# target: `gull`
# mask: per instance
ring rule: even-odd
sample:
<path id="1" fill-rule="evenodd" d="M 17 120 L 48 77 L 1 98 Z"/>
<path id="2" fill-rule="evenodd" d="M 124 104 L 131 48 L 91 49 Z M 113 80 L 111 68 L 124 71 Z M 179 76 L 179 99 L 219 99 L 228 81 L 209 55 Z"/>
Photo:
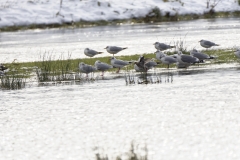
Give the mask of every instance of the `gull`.
<path id="1" fill-rule="evenodd" d="M 102 75 L 101 76 L 105 75 L 104 74 L 104 70 L 105 71 L 109 69 L 114 67 L 106 63 L 100 62 L 102 61 L 97 60 L 95 63 L 95 65 L 96 69 L 102 71 Z"/>
<path id="2" fill-rule="evenodd" d="M 214 59 L 214 57 L 212 57 L 204 53 L 200 52 L 195 49 L 194 49 L 190 51 L 190 55 L 192 55 L 194 57 L 198 58 L 200 63 L 201 61 L 203 64 L 204 60 L 209 59 Z"/>
<path id="3" fill-rule="evenodd" d="M 177 59 L 172 56 L 169 56 L 163 53 L 159 50 L 158 51 L 154 53 L 156 53 L 156 58 L 162 62 L 163 64 L 167 64 L 168 65 L 168 69 L 169 69 L 169 65 L 175 63 L 179 62 L 178 61 Z"/>
<path id="4" fill-rule="evenodd" d="M 191 64 L 198 63 L 199 61 L 199 59 L 190 55 L 182 54 L 182 52 L 180 51 L 178 51 L 177 60 L 178 60 L 177 65 L 178 68 L 186 68 L 190 66 Z"/>
<path id="5" fill-rule="evenodd" d="M 85 47 L 84 54 L 89 57 L 94 57 L 95 55 L 103 53 L 104 52 L 99 52 L 92 49 L 86 48 Z"/>
<path id="6" fill-rule="evenodd" d="M 201 46 L 205 48 L 211 48 L 213 46 L 218 46 L 220 45 L 216 44 L 213 42 L 206 40 L 201 40 L 199 41 Z"/>
<path id="7" fill-rule="evenodd" d="M 153 67 L 157 66 L 157 63 L 153 60 L 155 59 L 148 58 L 144 58 L 144 56 L 140 56 L 137 62 L 136 61 L 134 67 L 136 71 L 142 72 L 142 71 L 146 72 L 150 69 L 155 68 Z"/>
<path id="8" fill-rule="evenodd" d="M 239 59 L 240 57 L 240 49 L 237 49 L 234 53 Z"/>
<path id="9" fill-rule="evenodd" d="M 125 49 L 127 49 L 127 47 L 124 48 L 115 46 L 108 46 L 105 48 L 103 49 L 106 49 L 108 53 L 113 54 L 113 57 L 115 53 L 116 54 L 121 51 Z"/>
<path id="10" fill-rule="evenodd" d="M 86 64 L 82 62 L 80 63 L 79 64 L 79 68 L 80 72 L 86 73 L 86 77 L 88 77 L 88 74 L 92 72 L 96 71 L 96 68 L 90 65 Z"/>
<path id="11" fill-rule="evenodd" d="M 156 42 L 152 45 L 155 45 L 155 48 L 158 50 L 163 51 L 168 49 L 175 48 L 175 46 L 171 46 L 163 43 Z"/>
<path id="12" fill-rule="evenodd" d="M 113 67 L 118 68 L 118 71 L 115 73 L 119 73 L 120 69 L 121 68 L 132 63 L 133 62 L 128 61 L 124 61 L 119 59 L 117 59 L 114 57 L 109 58 L 111 59 L 111 64 Z"/>

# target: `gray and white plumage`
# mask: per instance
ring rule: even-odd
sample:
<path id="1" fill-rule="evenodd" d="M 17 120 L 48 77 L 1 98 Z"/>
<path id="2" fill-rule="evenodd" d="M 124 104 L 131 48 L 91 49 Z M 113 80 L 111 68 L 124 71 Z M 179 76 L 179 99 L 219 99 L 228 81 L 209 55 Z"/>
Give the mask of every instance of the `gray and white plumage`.
<path id="1" fill-rule="evenodd" d="M 234 53 L 237 57 L 238 58 L 240 58 L 240 49 L 237 49 Z"/>
<path id="2" fill-rule="evenodd" d="M 117 74 L 120 70 L 120 68 L 121 68 L 132 63 L 133 62 L 128 61 L 124 61 L 119 59 L 114 58 L 116 57 L 111 57 L 111 65 L 116 68 L 118 68 Z"/>
<path id="3" fill-rule="evenodd" d="M 102 77 L 104 73 L 104 71 L 105 71 L 111 68 L 112 68 L 114 67 L 106 63 L 102 62 L 98 60 L 95 62 L 95 66 L 97 70 L 102 71 Z"/>
<path id="4" fill-rule="evenodd" d="M 108 46 L 105 48 L 103 49 L 106 49 L 108 53 L 113 54 L 113 55 L 116 54 L 121 51 L 125 49 L 127 49 L 127 47 L 121 48 L 123 47 L 112 46 Z"/>
<path id="5" fill-rule="evenodd" d="M 94 56 L 102 53 L 104 52 L 99 52 L 92 49 L 86 48 L 85 47 L 84 54 L 89 57 L 94 57 Z"/>
<path id="6" fill-rule="evenodd" d="M 96 68 L 90 65 L 86 64 L 82 62 L 80 63 L 79 64 L 79 68 L 80 72 L 85 73 L 86 73 L 87 78 L 88 76 L 88 74 L 97 70 Z"/>
<path id="7" fill-rule="evenodd" d="M 159 51 L 155 52 L 156 56 L 156 58 L 164 64 L 167 64 L 168 66 L 169 69 L 169 65 L 172 64 L 176 63 L 179 61 L 177 59 L 172 56 L 169 56 L 165 54 L 158 50 Z"/>
<path id="8" fill-rule="evenodd" d="M 163 51 L 168 49 L 175 48 L 175 46 L 168 45 L 163 43 L 155 42 L 154 45 L 157 50 Z"/>
<path id="9" fill-rule="evenodd" d="M 190 55 L 192 55 L 194 57 L 198 58 L 200 62 L 203 62 L 203 60 L 210 59 L 214 59 L 214 57 L 212 57 L 204 53 L 200 52 L 195 49 L 194 49 L 190 51 Z"/>
<path id="10" fill-rule="evenodd" d="M 177 66 L 179 68 L 186 68 L 190 66 L 191 64 L 198 63 L 199 61 L 199 59 L 190 55 L 182 54 L 181 50 L 180 52 L 179 50 L 178 52 L 177 61 L 178 59 Z"/>
<path id="11" fill-rule="evenodd" d="M 206 40 L 201 40 L 199 41 L 201 46 L 205 48 L 210 48 L 214 46 L 218 46 L 220 45 L 216 44 L 213 42 Z"/>

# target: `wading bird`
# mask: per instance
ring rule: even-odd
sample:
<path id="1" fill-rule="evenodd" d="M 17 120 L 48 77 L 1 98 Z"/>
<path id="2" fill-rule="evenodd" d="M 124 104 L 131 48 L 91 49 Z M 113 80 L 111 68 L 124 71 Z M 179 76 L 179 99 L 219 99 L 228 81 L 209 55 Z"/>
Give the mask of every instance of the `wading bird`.
<path id="1" fill-rule="evenodd" d="M 108 46 L 105 48 L 103 49 L 106 49 L 108 53 L 113 54 L 113 57 L 115 53 L 116 54 L 121 51 L 125 49 L 127 49 L 127 47 L 124 48 L 115 46 Z"/>
<path id="2" fill-rule="evenodd" d="M 178 60 L 177 65 L 178 68 L 186 68 L 190 66 L 192 64 L 199 63 L 199 59 L 190 55 L 183 54 L 181 51 L 178 51 L 177 60 Z"/>
<path id="3" fill-rule="evenodd" d="M 118 68 L 117 72 L 115 73 L 119 73 L 120 69 L 125 66 L 130 64 L 133 63 L 129 61 L 125 61 L 118 59 L 117 59 L 114 57 L 109 58 L 111 59 L 111 65 L 116 68 Z"/>
<path id="4" fill-rule="evenodd" d="M 218 46 L 220 45 L 216 44 L 213 42 L 206 40 L 201 40 L 199 41 L 201 46 L 205 48 L 210 48 L 214 46 Z"/>
<path id="5" fill-rule="evenodd" d="M 101 76 L 105 75 L 104 74 L 104 70 L 105 71 L 109 69 L 114 67 L 106 63 L 100 62 L 102 61 L 97 60 L 95 63 L 95 66 L 97 70 L 102 71 L 102 75 Z"/>
<path id="6" fill-rule="evenodd" d="M 100 52 L 87 48 L 85 48 L 84 53 L 86 56 L 90 57 L 94 57 L 94 56 L 102 53 L 104 52 Z"/>
<path id="7" fill-rule="evenodd" d="M 81 62 L 80 64 L 79 62 L 79 68 L 80 72 L 85 73 L 86 73 L 86 77 L 88 77 L 88 74 L 93 72 L 96 71 L 96 68 L 90 65 L 84 64 L 86 63 Z"/>
<path id="8" fill-rule="evenodd" d="M 200 52 L 195 49 L 194 49 L 190 51 L 190 56 L 191 54 L 194 58 L 195 57 L 199 59 L 199 62 L 203 63 L 205 59 L 206 60 L 209 59 L 213 59 L 215 58 L 204 53 Z"/>
<path id="9" fill-rule="evenodd" d="M 164 64 L 167 64 L 168 67 L 167 67 L 169 70 L 169 65 L 172 64 L 176 63 L 179 61 L 177 59 L 172 56 L 169 56 L 163 53 L 159 50 L 156 52 L 155 51 L 156 57 L 156 58 Z"/>
<path id="10" fill-rule="evenodd" d="M 163 43 L 156 42 L 153 44 L 157 50 L 163 51 L 168 49 L 175 48 L 175 46 L 171 46 Z"/>

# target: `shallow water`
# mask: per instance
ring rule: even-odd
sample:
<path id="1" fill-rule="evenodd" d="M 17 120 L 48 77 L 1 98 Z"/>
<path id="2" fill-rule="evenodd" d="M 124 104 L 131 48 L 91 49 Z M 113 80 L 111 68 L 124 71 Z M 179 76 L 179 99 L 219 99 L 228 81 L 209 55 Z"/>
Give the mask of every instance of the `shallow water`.
<path id="1" fill-rule="evenodd" d="M 86 58 L 83 52 L 86 47 L 105 52 L 101 56 L 111 56 L 105 50 L 104 48 L 109 45 L 114 45 L 124 47 L 128 47 L 128 49 L 121 52 L 117 55 L 130 55 L 156 52 L 153 43 L 157 41 L 166 43 L 171 45 L 179 41 L 184 41 L 184 46 L 189 50 L 195 47 L 195 48 L 200 50 L 204 49 L 200 46 L 198 41 L 205 39 L 212 41 L 220 45 L 220 46 L 214 48 L 232 48 L 238 46 L 239 48 L 240 30 L 240 18 L 220 18 L 216 19 L 202 19 L 190 21 L 156 23 L 150 24 L 130 24 L 115 26 L 102 26 L 87 28 L 59 29 L 39 30 L 41 29 L 13 32 L 0 32 L 0 59 L 1 63 L 12 62 L 15 58 L 19 61 L 35 61 L 40 60 L 44 53 L 55 55 L 58 59 L 62 54 L 66 59 L 70 53 L 72 58 Z"/>
<path id="2" fill-rule="evenodd" d="M 238 150 L 240 145 L 239 134 L 240 136 L 239 117 L 240 108 L 239 91 L 239 78 L 240 66 L 237 62 L 232 64 L 210 65 L 206 67 L 191 66 L 187 69 L 172 69 L 168 71 L 164 69 L 151 70 L 148 77 L 155 81 L 161 77 L 161 83 L 145 84 L 137 84 L 139 75 L 133 71 L 135 83 L 127 86 L 124 77 L 125 73 L 121 70 L 121 74 L 107 73 L 105 79 L 98 78 L 99 72 L 94 75 L 97 80 L 80 83 L 39 85 L 33 78 L 24 89 L 12 91 L 0 91 L 0 159 L 9 160 L 16 159 L 33 160 L 37 159 L 66 160 L 86 159 L 93 160 L 95 154 L 108 155 L 109 159 L 114 159 L 120 155 L 124 160 L 132 142 L 137 147 L 135 151 L 138 155 L 146 155 L 144 148 L 145 143 L 148 149 L 148 156 L 150 160 L 201 159 L 240 159 L 240 154 Z M 239 37 L 239 19 L 217 19 L 213 20 L 200 20 L 154 24 L 111 26 L 106 26 L 78 29 L 61 29 L 39 30 L 0 33 L 0 62 L 10 62 L 14 59 L 21 61 L 36 61 L 45 52 L 60 55 L 72 54 L 72 58 L 84 58 L 83 49 L 87 47 L 101 50 L 108 45 L 116 45 L 130 47 L 118 55 L 125 55 L 147 53 L 156 51 L 152 44 L 156 41 L 172 42 L 182 37 L 186 42 L 187 47 L 201 49 L 198 43 L 200 39 L 208 39 L 220 44 L 222 48 L 232 47 L 238 43 Z M 104 52 L 103 56 L 110 56 Z"/>
<path id="3" fill-rule="evenodd" d="M 8 160 L 13 159 L 50 159 L 54 160 L 61 159 L 67 160 L 84 159 L 93 159 L 96 152 L 106 155 L 111 159 L 119 155 L 126 158 L 125 152 L 129 151 L 131 141 L 137 146 L 136 153 L 142 156 L 146 154 L 142 149 L 146 143 L 148 150 L 148 156 L 150 160 L 197 159 L 239 159 L 240 133 L 240 122 L 239 77 L 240 69 L 239 64 L 226 64 L 224 65 L 212 65 L 205 68 L 194 66 L 187 70 L 179 70 L 171 69 L 168 73 L 165 68 L 149 72 L 149 76 L 154 78 L 156 75 L 161 78 L 162 83 L 150 84 L 140 84 L 126 85 L 124 78 L 124 71 L 120 74 L 108 73 L 105 80 L 98 79 L 94 82 L 87 82 L 82 84 L 47 86 L 38 87 L 35 83 L 24 89 L 15 91 L 1 91 L 0 102 L 0 159 Z M 139 74 L 135 74 L 136 83 Z"/>

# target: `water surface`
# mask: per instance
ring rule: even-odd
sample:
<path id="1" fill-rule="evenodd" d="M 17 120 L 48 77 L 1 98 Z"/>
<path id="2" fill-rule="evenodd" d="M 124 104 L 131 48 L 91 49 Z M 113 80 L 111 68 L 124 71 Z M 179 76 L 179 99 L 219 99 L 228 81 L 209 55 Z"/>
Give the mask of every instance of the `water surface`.
<path id="1" fill-rule="evenodd" d="M 71 58 L 86 58 L 83 52 L 87 47 L 100 51 L 104 51 L 105 53 L 98 56 L 109 56 L 109 53 L 106 52 L 104 48 L 109 45 L 114 45 L 124 47 L 128 47 L 128 49 L 121 52 L 117 55 L 131 55 L 136 54 L 151 53 L 156 51 L 153 45 L 153 43 L 157 41 L 166 43 L 172 45 L 178 41 L 184 41 L 184 46 L 190 51 L 193 47 L 200 50 L 204 49 L 199 44 L 200 39 L 206 39 L 214 42 L 220 45 L 219 47 L 215 47 L 215 49 L 220 48 L 231 48 L 239 46 L 240 32 L 239 18 L 220 18 L 216 19 L 202 19 L 190 21 L 171 22 L 167 22 L 148 24 L 136 24 L 130 25 L 130 24 L 114 26 L 102 26 L 87 28 L 79 28 L 65 29 L 67 28 L 42 30 L 39 29 L 14 32 L 0 32 L 0 53 L 1 57 L 0 60 L 2 63 L 11 62 L 15 59 L 19 61 L 33 61 L 40 60 L 40 56 L 45 53 L 49 53 L 56 56 L 57 59 L 62 55 L 66 56 L 71 53 Z"/>
<path id="2" fill-rule="evenodd" d="M 168 74 L 165 69 L 158 69 L 154 72 L 161 77 L 162 83 L 126 85 L 123 72 L 119 75 L 112 73 L 107 74 L 105 80 L 100 79 L 92 83 L 69 85 L 44 86 L 39 87 L 35 84 L 22 90 L 14 91 L 1 91 L 0 122 L 0 159 L 8 160 L 13 159 L 63 159 L 67 160 L 74 159 L 94 159 L 95 152 L 106 153 L 111 160 L 118 155 L 124 156 L 125 152 L 129 151 L 130 143 L 134 142 L 138 147 L 137 154 L 146 155 L 141 148 L 147 143 L 149 158 L 153 160 L 194 159 L 239 159 L 240 155 L 238 151 L 240 144 L 240 129 L 239 125 L 240 121 L 239 78 L 240 70 L 238 64 L 227 64 L 225 65 L 213 65 L 206 68 L 193 67 L 188 70 L 170 70 Z M 151 71 L 150 76 L 154 77 L 155 73 Z M 167 80 L 172 77 L 172 82 Z M 139 75 L 136 74 L 135 81 Z"/>

